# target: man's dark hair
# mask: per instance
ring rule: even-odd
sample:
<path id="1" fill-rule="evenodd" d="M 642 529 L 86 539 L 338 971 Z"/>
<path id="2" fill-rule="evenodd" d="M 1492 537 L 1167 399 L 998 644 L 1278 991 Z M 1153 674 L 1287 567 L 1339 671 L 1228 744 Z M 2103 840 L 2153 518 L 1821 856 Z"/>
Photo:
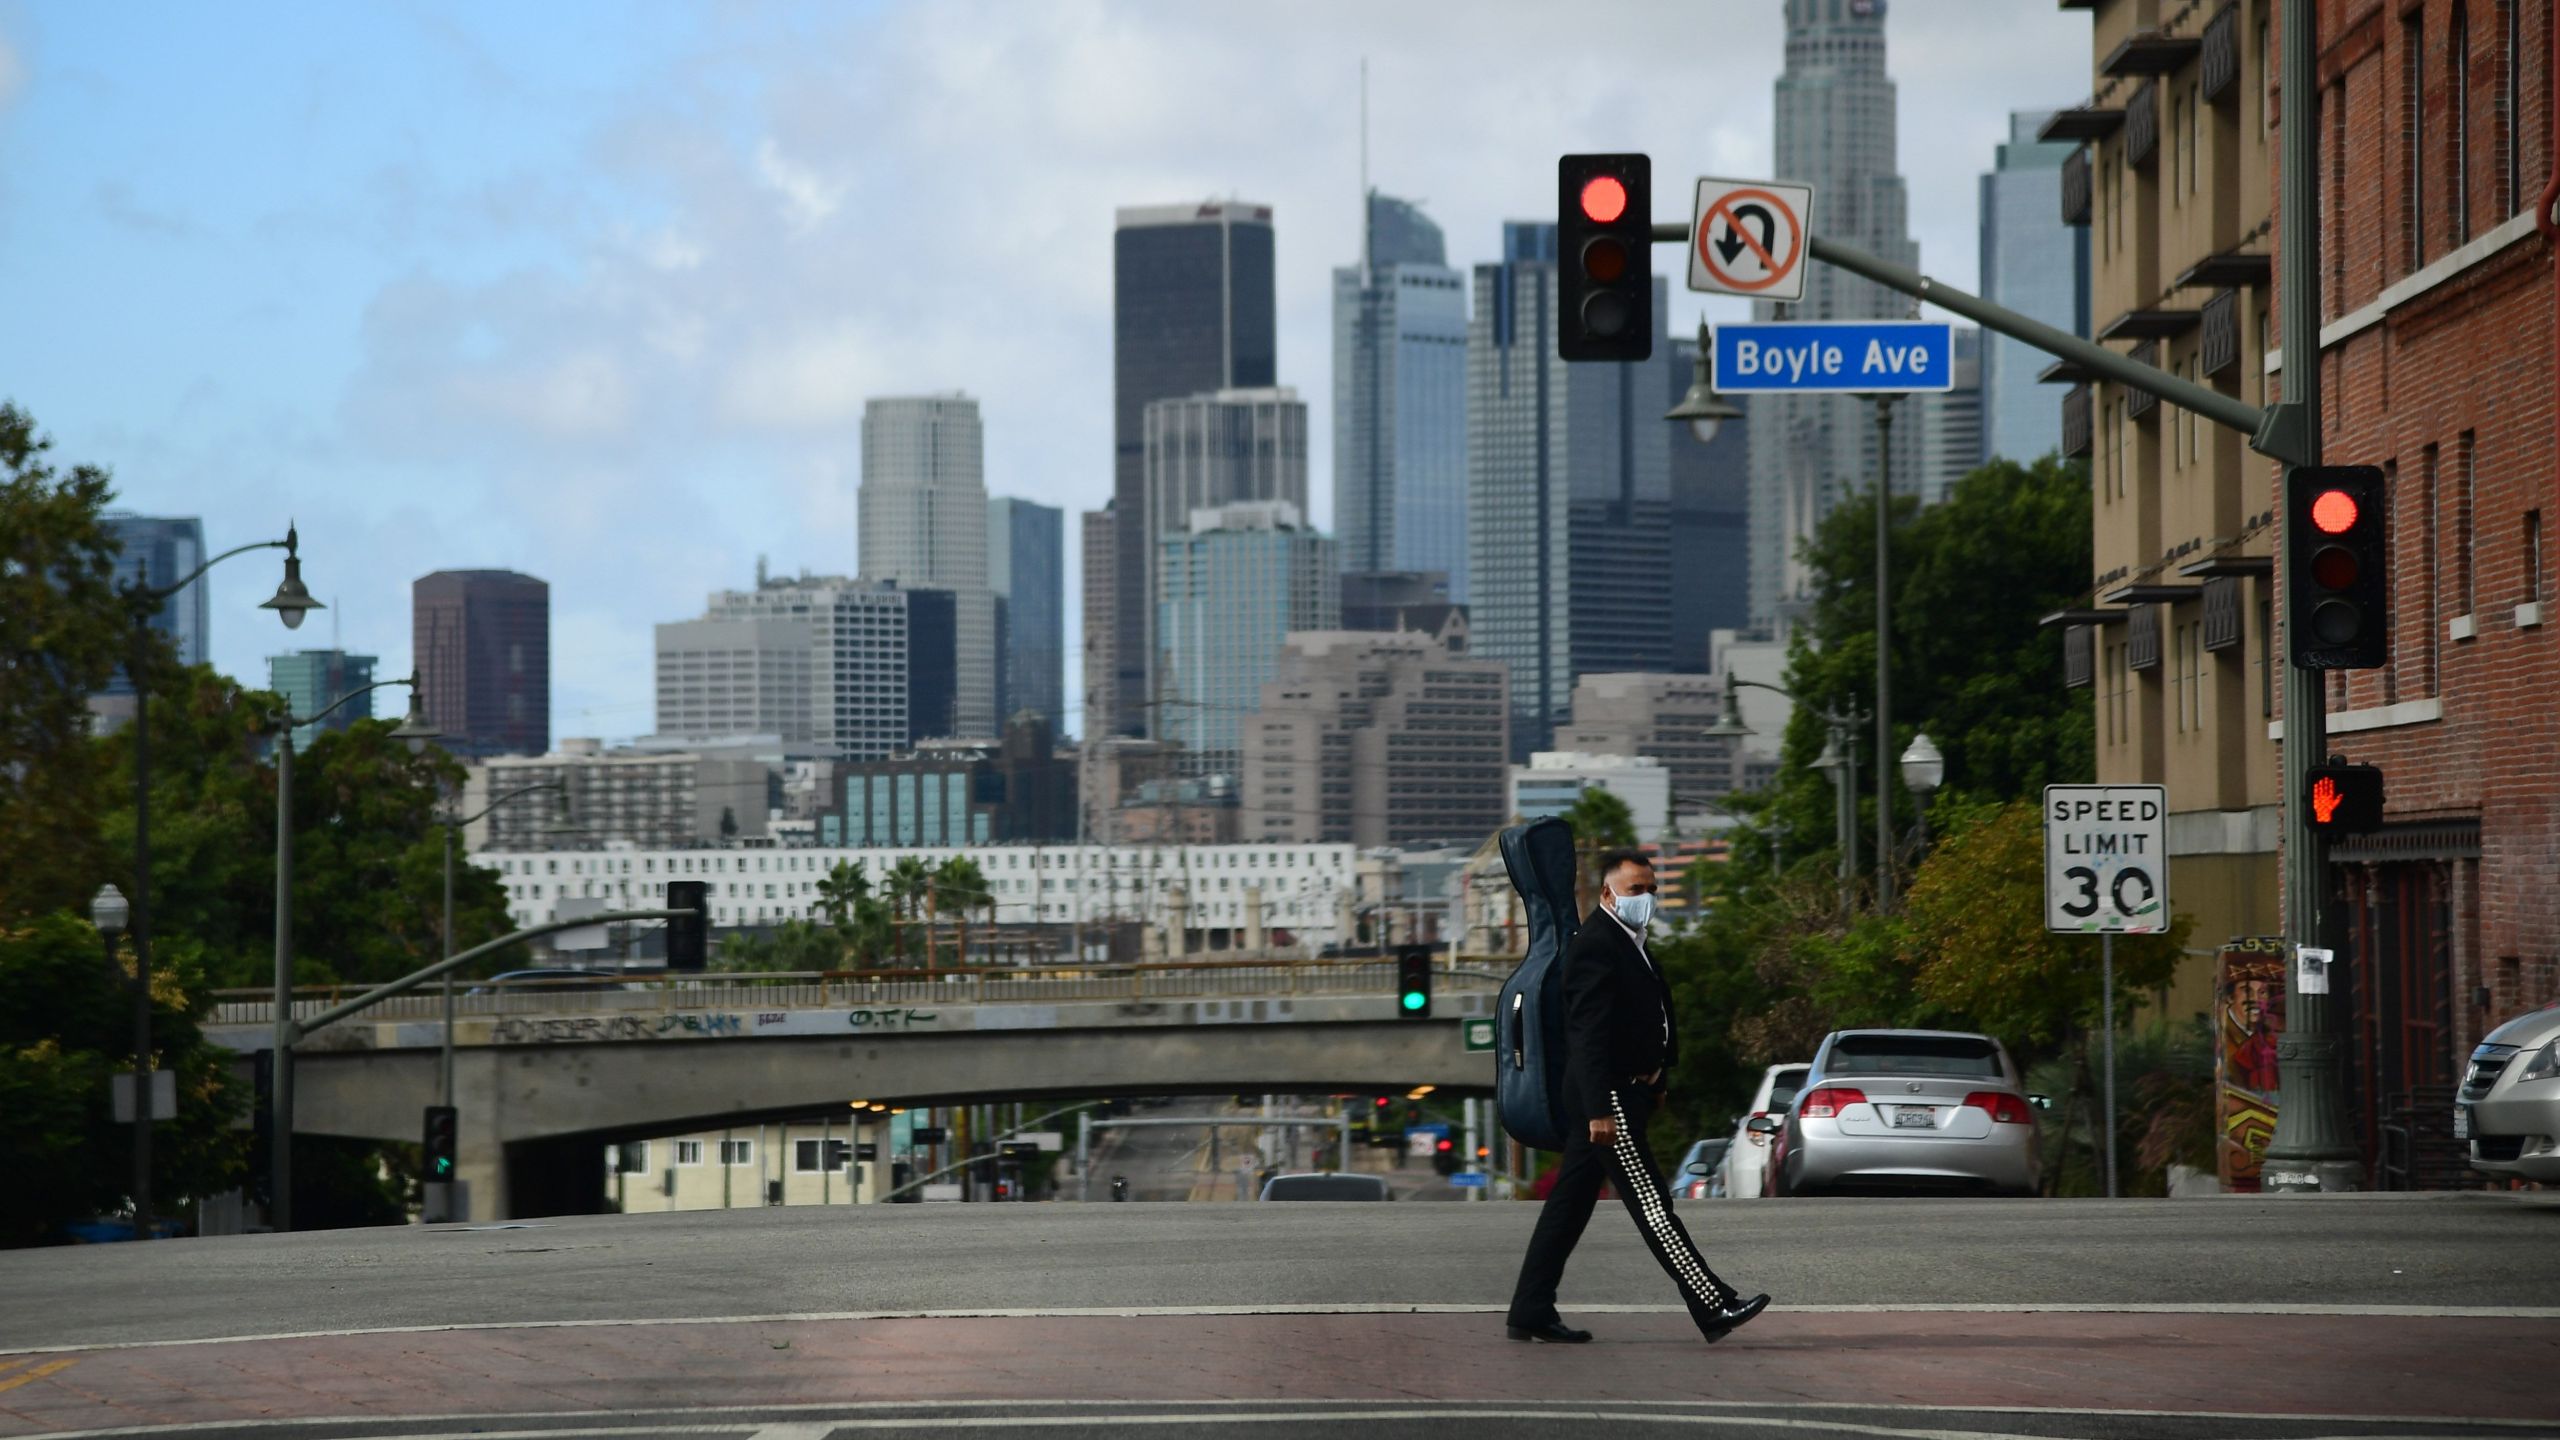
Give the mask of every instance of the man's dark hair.
<path id="1" fill-rule="evenodd" d="M 1605 882 L 1621 865 L 1632 864 L 1653 868 L 1655 862 L 1650 854 L 1642 850 L 1627 848 L 1614 848 L 1601 852 L 1595 859 L 1595 877 Z"/>

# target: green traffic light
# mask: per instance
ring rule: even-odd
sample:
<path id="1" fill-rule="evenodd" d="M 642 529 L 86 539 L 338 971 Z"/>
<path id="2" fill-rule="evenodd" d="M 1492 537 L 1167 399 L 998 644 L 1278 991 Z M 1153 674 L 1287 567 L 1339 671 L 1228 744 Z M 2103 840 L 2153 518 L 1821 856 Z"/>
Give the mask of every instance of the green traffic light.
<path id="1" fill-rule="evenodd" d="M 1423 1008 L 1426 1002 L 1426 998 L 1421 991 L 1409 990 L 1402 995 L 1402 1007 L 1406 1010 L 1419 1010 Z"/>

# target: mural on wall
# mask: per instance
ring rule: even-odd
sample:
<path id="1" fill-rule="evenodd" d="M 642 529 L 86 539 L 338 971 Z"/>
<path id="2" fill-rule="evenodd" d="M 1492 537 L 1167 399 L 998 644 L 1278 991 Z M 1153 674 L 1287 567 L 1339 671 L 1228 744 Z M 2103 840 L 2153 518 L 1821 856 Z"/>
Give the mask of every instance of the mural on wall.
<path id="1" fill-rule="evenodd" d="M 2216 1143 L 2218 1176 L 2225 1192 L 2259 1192 L 2261 1159 L 2275 1129 L 2279 1093 L 2278 1048 L 2285 1025 L 2286 981 L 2281 939 L 2271 937 L 2234 942 L 2220 951 L 2216 989 Z"/>

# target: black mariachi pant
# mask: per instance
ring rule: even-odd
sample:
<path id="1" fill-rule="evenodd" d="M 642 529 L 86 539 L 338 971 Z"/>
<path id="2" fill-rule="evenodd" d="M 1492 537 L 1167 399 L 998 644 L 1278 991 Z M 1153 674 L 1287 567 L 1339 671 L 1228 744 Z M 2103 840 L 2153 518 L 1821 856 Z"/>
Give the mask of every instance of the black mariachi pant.
<path id="1" fill-rule="evenodd" d="M 1508 1308 L 1509 1325 L 1538 1326 L 1556 1317 L 1555 1298 L 1565 1265 L 1589 1220 L 1604 1180 L 1615 1187 L 1651 1252 L 1674 1281 L 1693 1315 L 1730 1306 L 1736 1293 L 1710 1270 L 1674 1213 L 1643 1133 L 1653 1108 L 1651 1091 L 1629 1089 L 1611 1092 L 1618 1138 L 1605 1146 L 1589 1140 L 1587 1127 L 1577 1125 L 1562 1155 L 1556 1179 L 1541 1210 Z"/>

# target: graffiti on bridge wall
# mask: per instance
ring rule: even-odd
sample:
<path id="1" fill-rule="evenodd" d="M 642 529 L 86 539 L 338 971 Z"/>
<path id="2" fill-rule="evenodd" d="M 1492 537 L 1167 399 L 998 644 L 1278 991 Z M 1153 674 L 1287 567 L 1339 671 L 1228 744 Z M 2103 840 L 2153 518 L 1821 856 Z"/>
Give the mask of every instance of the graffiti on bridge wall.
<path id="1" fill-rule="evenodd" d="M 525 1044 L 596 1043 L 729 1036 L 745 1033 L 742 1017 L 735 1014 L 684 1014 L 542 1018 L 502 1018 L 492 1025 L 492 1042 L 500 1045 Z"/>

